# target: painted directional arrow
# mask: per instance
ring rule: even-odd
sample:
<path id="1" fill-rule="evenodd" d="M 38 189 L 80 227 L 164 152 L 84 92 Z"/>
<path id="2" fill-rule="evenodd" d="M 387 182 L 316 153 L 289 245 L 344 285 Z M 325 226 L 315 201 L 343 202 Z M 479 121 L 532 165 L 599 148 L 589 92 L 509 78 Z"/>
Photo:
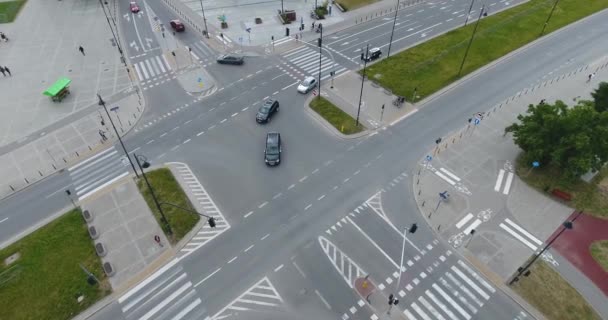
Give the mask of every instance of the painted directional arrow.
<path id="1" fill-rule="evenodd" d="M 136 52 L 140 51 L 139 50 L 139 48 L 135 41 L 133 41 L 129 44 L 130 46 L 130 47 L 135 49 Z"/>
<path id="2" fill-rule="evenodd" d="M 149 48 L 151 48 L 151 44 L 149 43 L 153 42 L 153 39 L 149 38 L 145 38 L 146 44 Z"/>
<path id="3" fill-rule="evenodd" d="M 130 14 L 126 13 L 128 14 L 124 14 L 123 17 L 124 18 L 128 21 L 130 21 Z"/>

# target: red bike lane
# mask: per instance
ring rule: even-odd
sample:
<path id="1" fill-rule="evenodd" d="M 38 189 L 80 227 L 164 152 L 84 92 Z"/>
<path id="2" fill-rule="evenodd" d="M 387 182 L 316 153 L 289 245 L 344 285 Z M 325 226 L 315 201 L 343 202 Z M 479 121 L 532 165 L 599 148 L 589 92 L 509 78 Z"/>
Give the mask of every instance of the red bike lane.
<path id="1" fill-rule="evenodd" d="M 608 297 L 608 272 L 604 271 L 600 265 L 591 257 L 590 247 L 593 242 L 601 240 L 608 240 L 608 220 L 597 218 L 584 213 L 577 218 L 573 224 L 573 228 L 562 233 L 562 235 L 553 243 L 552 248 L 556 250 L 582 272 Z M 574 211 L 566 220 L 570 221 L 579 213 Z M 552 239 L 561 228 L 554 232 L 554 234 L 548 239 Z"/>

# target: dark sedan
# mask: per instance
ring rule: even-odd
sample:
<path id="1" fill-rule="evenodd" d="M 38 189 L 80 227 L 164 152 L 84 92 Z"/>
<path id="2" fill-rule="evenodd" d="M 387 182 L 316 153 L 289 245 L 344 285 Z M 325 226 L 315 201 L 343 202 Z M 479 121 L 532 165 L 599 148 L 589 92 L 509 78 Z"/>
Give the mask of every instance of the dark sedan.
<path id="1" fill-rule="evenodd" d="M 225 64 L 242 65 L 244 62 L 244 58 L 241 56 L 227 54 L 219 57 L 218 56 L 217 62 L 221 64 Z"/>
<path id="2" fill-rule="evenodd" d="M 271 117 L 279 110 L 279 105 L 278 101 L 273 99 L 269 99 L 261 106 L 256 115 L 256 121 L 259 123 L 264 123 L 270 121 Z"/>

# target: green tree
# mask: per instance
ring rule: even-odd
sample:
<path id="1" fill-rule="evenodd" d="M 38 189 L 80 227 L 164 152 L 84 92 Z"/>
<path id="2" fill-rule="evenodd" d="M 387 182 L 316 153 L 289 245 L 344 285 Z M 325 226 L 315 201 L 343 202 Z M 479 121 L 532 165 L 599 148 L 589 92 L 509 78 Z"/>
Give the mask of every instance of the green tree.
<path id="1" fill-rule="evenodd" d="M 608 110 L 608 83 L 606 82 L 601 82 L 596 90 L 595 90 L 591 94 L 594 100 L 594 104 L 595 108 L 598 112 L 603 112 L 607 110 Z"/>
<path id="2" fill-rule="evenodd" d="M 526 115 L 520 114 L 518 117 L 519 123 L 515 123 L 504 130 L 513 133 L 515 142 L 525 153 L 526 162 L 538 161 L 542 164 L 549 164 L 554 165 L 563 170 L 564 177 L 568 179 L 574 179 L 591 170 L 599 170 L 608 160 L 608 131 L 608 112 L 599 113 L 587 102 L 582 102 L 578 105 L 570 109 L 561 101 L 557 101 L 553 104 L 529 105 Z"/>

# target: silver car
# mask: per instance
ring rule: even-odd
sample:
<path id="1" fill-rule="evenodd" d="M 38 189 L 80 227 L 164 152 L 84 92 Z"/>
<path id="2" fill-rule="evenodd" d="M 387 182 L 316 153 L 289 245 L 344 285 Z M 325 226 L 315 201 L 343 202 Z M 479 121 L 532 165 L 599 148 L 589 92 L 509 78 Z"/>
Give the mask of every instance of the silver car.
<path id="1" fill-rule="evenodd" d="M 306 77 L 299 85 L 298 84 L 297 91 L 304 94 L 309 92 L 309 91 L 317 86 L 317 82 L 315 78 L 313 77 Z"/>

